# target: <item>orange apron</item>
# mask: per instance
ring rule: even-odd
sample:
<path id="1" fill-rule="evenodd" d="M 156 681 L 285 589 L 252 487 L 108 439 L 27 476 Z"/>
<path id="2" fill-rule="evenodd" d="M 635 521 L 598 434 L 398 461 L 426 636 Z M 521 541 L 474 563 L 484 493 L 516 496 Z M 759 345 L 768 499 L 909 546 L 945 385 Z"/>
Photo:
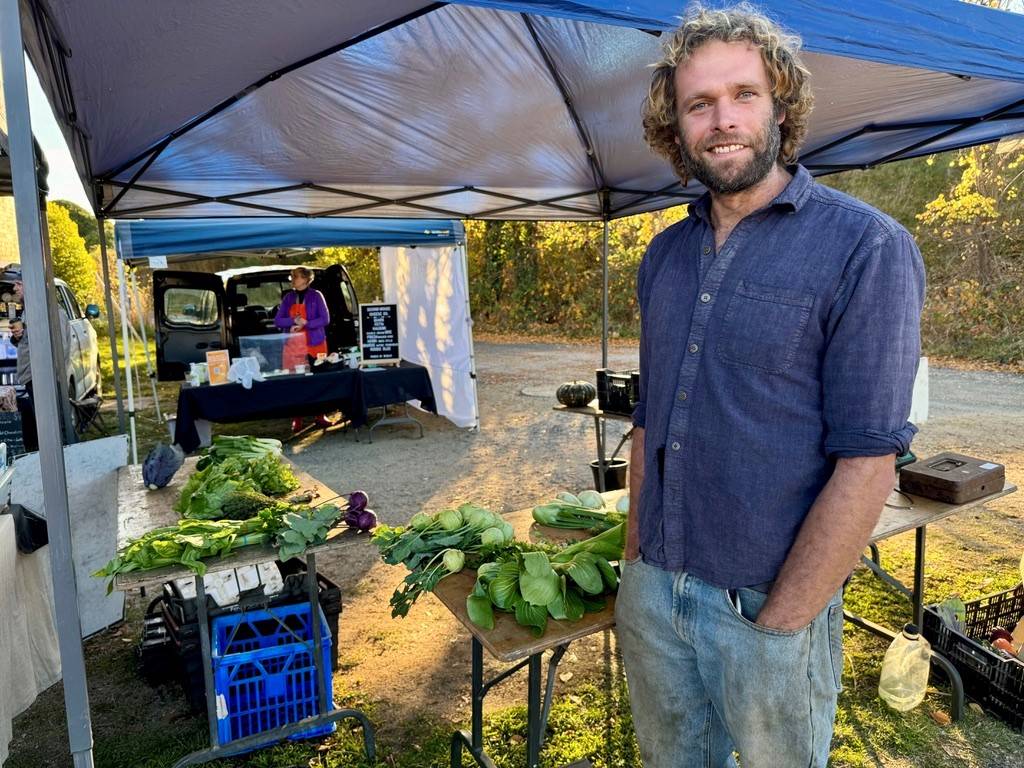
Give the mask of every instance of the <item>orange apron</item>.
<path id="1" fill-rule="evenodd" d="M 308 357 L 316 358 L 319 353 L 328 353 L 326 339 L 316 346 L 308 345 L 307 332 L 300 333 L 290 333 L 284 347 L 282 358 L 282 367 L 288 369 L 294 369 L 296 365 L 308 365 Z M 306 319 L 305 303 L 296 302 L 289 308 L 289 318 L 299 317 Z"/>

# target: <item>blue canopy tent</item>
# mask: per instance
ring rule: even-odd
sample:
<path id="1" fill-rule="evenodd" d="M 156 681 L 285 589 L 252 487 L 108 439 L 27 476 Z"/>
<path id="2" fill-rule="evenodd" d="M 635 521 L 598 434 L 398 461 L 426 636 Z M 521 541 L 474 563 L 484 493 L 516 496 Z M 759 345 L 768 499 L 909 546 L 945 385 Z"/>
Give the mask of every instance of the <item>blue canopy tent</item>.
<path id="1" fill-rule="evenodd" d="M 47 0 L 1 0 L 3 44 L 28 52 L 62 127 L 98 218 L 249 216 L 343 217 L 348 216 L 607 220 L 677 204 L 700 193 L 698 186 L 681 187 L 666 164 L 647 152 L 637 114 L 662 33 L 676 25 L 681 1 L 644 0 L 623 4 L 606 0 L 457 0 L 453 2 L 353 0 L 340 6 L 332 0 L 253 4 L 240 0 L 199 3 Z M 802 159 L 815 175 L 861 167 L 989 141 L 1024 131 L 1024 18 L 950 0 L 866 0 L 852 5 L 770 0 L 761 5 L 804 38 L 817 101 Z M 75 762 L 92 760 L 85 699 L 68 709 L 81 719 L 70 735 Z M 34 206 L 30 192 L 23 192 L 18 205 Z"/>
<path id="2" fill-rule="evenodd" d="M 544 0 L 431 3 L 415 0 L 346 2 L 343 12 L 330 0 L 254 5 L 241 0 L 196 4 L 102 0 L 91 3 L 23 0 L 26 46 L 59 117 L 97 214 L 107 218 L 281 215 L 599 220 L 664 208 L 701 193 L 696 183 L 682 189 L 667 164 L 647 151 L 637 115 L 664 32 L 674 27 L 683 2 L 660 0 L 633 2 Z M 1024 18 L 950 0 L 865 0 L 852 6 L 801 0 L 765 2 L 768 12 L 803 36 L 817 102 L 802 160 L 815 174 L 851 169 L 983 142 L 1024 130 Z"/>
<path id="3" fill-rule="evenodd" d="M 459 221 L 428 219 L 411 220 L 389 219 L 347 219 L 259 218 L 237 219 L 226 218 L 176 221 L 144 220 L 118 222 L 115 227 L 115 241 L 119 259 L 132 264 L 145 262 L 152 256 L 170 256 L 175 261 L 201 259 L 218 252 L 261 251 L 289 248 L 318 248 L 340 246 L 428 246 L 457 245 L 465 242 L 464 225 Z"/>
<path id="4" fill-rule="evenodd" d="M 399 334 L 405 358 L 425 366 L 432 376 L 439 413 L 461 427 L 479 428 L 464 229 L 461 221 L 426 219 L 267 218 L 117 221 L 115 231 L 122 307 L 128 307 L 128 280 L 124 279 L 124 265 L 152 264 L 151 259 L 177 264 L 222 254 L 275 256 L 283 249 L 307 249 L 337 246 L 380 247 L 385 300 L 404 307 L 399 317 Z M 131 373 L 131 340 L 126 312 L 122 312 L 122 341 L 125 353 L 129 424 L 133 454 L 135 449 L 134 400 Z M 447 288 L 426 293 L 417 288 L 426 272 L 444 275 L 440 280 Z M 143 342 L 158 418 L 160 414 L 159 399 L 145 337 L 146 331 L 140 317 L 139 334 Z M 399 258 L 401 249 L 415 248 L 415 258 Z M 130 280 L 136 306 L 139 302 L 133 273 Z M 432 317 L 429 323 L 411 322 L 409 318 Z"/>

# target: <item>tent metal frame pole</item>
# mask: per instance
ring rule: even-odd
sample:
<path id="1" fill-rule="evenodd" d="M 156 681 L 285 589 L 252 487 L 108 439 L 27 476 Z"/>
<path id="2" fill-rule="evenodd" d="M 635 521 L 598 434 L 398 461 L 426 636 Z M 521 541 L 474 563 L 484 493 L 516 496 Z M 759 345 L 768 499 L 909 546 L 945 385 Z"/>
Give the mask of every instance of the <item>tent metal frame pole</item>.
<path id="1" fill-rule="evenodd" d="M 108 263 L 108 252 L 105 228 L 106 220 L 102 217 L 98 217 L 100 247 L 101 251 L 101 263 L 104 286 L 104 296 L 107 315 L 107 327 L 110 346 L 118 419 L 119 432 L 124 433 L 126 429 L 125 412 L 122 396 L 121 374 L 116 341 L 117 334 L 112 296 L 112 288 Z"/>
<path id="2" fill-rule="evenodd" d="M 138 322 L 141 341 L 145 354 L 146 372 L 151 384 L 158 424 L 163 422 L 156 380 L 156 375 L 152 364 L 143 314 L 138 310 L 141 306 L 137 284 L 135 268 L 131 268 L 130 275 L 133 299 L 138 315 Z"/>
<path id="3" fill-rule="evenodd" d="M 73 563 L 69 507 L 59 409 L 36 407 L 40 447 L 39 454 L 43 498 L 48 524 L 51 570 L 54 589 L 54 601 L 70 750 L 75 768 L 93 768 L 93 741 L 75 573 Z M 27 324 L 41 338 L 54 339 L 51 318 L 56 315 L 52 293 L 52 262 L 44 251 L 29 104 L 19 0 L 0 0 L 0 66 L 3 72 L 3 88 L 7 110 L 11 166 L 19 246 L 23 267 Z M 37 403 L 56 403 L 58 394 L 56 361 L 53 346 L 44 343 L 29 347 Z"/>
<path id="4" fill-rule="evenodd" d="M 124 262 L 119 259 L 117 263 L 120 301 L 122 336 L 122 341 L 124 352 L 125 373 L 127 396 L 129 431 L 131 446 L 132 464 L 138 464 L 138 458 L 134 398 L 132 375 L 132 354 L 131 337 L 129 331 L 129 306 Z"/>
<path id="5" fill-rule="evenodd" d="M 466 242 L 458 243 L 456 251 L 461 258 L 463 275 L 463 285 L 465 292 L 467 331 L 469 339 L 470 365 L 470 376 L 472 387 L 475 425 L 473 429 L 479 433 L 480 427 L 480 417 L 478 401 L 476 363 L 473 333 L 473 322 L 471 312 L 468 255 Z"/>
<path id="6" fill-rule="evenodd" d="M 602 359 L 601 368 L 608 368 L 609 314 L 609 221 L 606 217 L 603 222 L 602 269 Z"/>

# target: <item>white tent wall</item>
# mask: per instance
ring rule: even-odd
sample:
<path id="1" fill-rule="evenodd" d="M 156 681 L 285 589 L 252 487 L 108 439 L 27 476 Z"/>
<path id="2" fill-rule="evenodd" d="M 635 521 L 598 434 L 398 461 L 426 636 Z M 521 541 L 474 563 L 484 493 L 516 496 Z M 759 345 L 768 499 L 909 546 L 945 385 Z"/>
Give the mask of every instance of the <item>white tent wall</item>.
<path id="1" fill-rule="evenodd" d="M 439 414 L 460 427 L 479 428 L 479 421 L 468 285 L 468 271 L 465 245 L 443 247 L 381 247 L 380 252 L 381 278 L 385 302 L 398 305 L 399 344 L 403 358 L 425 366 L 429 371 Z"/>

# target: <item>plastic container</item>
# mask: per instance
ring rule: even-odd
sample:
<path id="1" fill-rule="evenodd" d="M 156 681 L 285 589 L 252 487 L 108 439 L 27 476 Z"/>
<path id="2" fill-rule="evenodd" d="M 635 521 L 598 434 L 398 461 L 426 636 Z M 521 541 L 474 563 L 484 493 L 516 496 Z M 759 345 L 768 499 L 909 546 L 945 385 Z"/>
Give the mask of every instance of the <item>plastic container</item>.
<path id="1" fill-rule="evenodd" d="M 935 649 L 953 663 L 961 676 L 966 695 L 1018 732 L 1024 732 L 1024 665 L 1022 661 L 1006 658 L 991 648 L 987 641 L 994 629 L 1001 627 L 1012 630 L 1024 614 L 1024 583 L 1009 590 L 966 602 L 966 613 L 963 632 L 954 630 L 943 623 L 934 605 L 925 606 L 924 615 L 924 634 L 934 645 Z"/>
<path id="2" fill-rule="evenodd" d="M 920 634 L 917 625 L 907 624 L 900 635 L 895 638 L 886 653 L 883 661 L 879 684 L 879 696 L 891 707 L 899 711 L 908 711 L 919 705 L 925 696 L 930 670 L 931 646 Z"/>
<path id="3" fill-rule="evenodd" d="M 267 372 L 286 368 L 284 357 L 284 347 L 290 340 L 293 344 L 300 343 L 304 336 L 293 340 L 293 334 L 283 333 L 273 333 L 250 336 L 243 336 L 238 339 L 240 356 L 254 357 L 259 364 L 261 372 Z"/>
<path id="4" fill-rule="evenodd" d="M 314 658 L 310 648 L 313 635 L 313 614 L 308 603 L 220 616 L 213 619 L 212 636 L 213 675 L 217 705 L 218 738 L 221 744 L 229 747 L 231 742 L 318 714 L 318 688 Z M 321 627 L 321 644 L 315 652 L 320 654 L 328 698 L 332 697 L 331 652 L 331 635 L 322 611 L 318 607 L 315 613 Z M 292 739 L 310 738 L 331 733 L 336 729 L 336 722 L 296 733 Z M 277 740 L 270 740 L 254 749 Z"/>
<path id="5" fill-rule="evenodd" d="M 160 669 L 163 674 L 146 677 L 165 679 L 176 675 L 182 684 L 191 709 L 196 714 L 206 713 L 202 659 L 200 650 L 196 600 L 183 595 L 174 582 L 164 584 L 162 595 L 152 602 L 147 612 L 147 620 L 158 616 L 169 645 L 158 647 L 147 646 L 145 632 L 141 649 L 143 670 Z M 341 590 L 335 583 L 319 572 L 317 576 L 320 607 L 326 619 L 331 637 L 331 669 L 338 671 L 338 630 L 342 604 Z M 260 607 L 270 607 L 303 602 L 306 598 L 303 562 L 295 560 L 279 565 L 285 578 L 285 590 L 264 602 Z M 220 615 L 232 609 L 210 606 L 211 616 Z M 162 654 L 167 651 L 173 660 L 168 667 Z"/>
<path id="6" fill-rule="evenodd" d="M 618 458 L 606 460 L 604 473 L 605 485 L 604 491 L 619 490 L 627 487 L 629 466 L 629 460 Z M 600 490 L 600 475 L 599 460 L 590 461 L 595 489 Z"/>

